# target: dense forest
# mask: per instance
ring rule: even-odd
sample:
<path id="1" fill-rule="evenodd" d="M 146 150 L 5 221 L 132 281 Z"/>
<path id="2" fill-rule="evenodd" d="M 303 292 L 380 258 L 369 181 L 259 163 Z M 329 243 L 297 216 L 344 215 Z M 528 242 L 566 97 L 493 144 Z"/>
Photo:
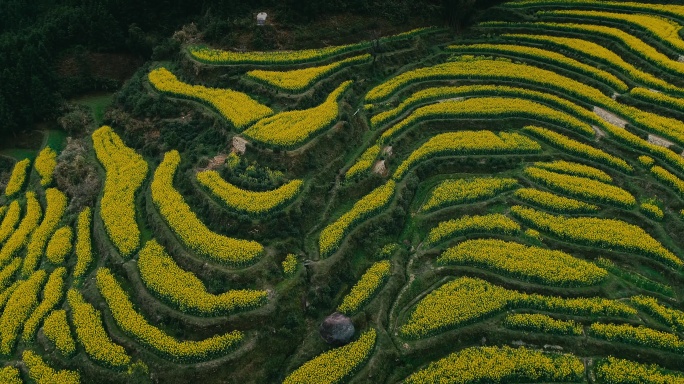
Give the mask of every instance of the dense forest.
<path id="1" fill-rule="evenodd" d="M 395 24 L 404 24 L 410 18 L 418 18 L 459 27 L 467 22 L 476 7 L 483 7 L 496 1 L 458 0 L 411 0 L 389 1 L 348 0 L 331 2 L 295 0 L 276 1 L 268 0 L 243 1 L 239 0 L 168 1 L 144 0 L 79 0 L 41 1 L 5 0 L 0 3 L 0 119 L 0 136 L 7 136 L 31 128 L 34 124 L 57 117 L 62 109 L 64 100 L 82 93 L 117 88 L 136 68 L 126 71 L 126 67 L 136 67 L 149 58 L 159 59 L 172 52 L 177 52 L 177 42 L 170 38 L 174 31 L 189 23 L 195 23 L 209 43 L 224 44 L 232 42 L 224 38 L 237 30 L 254 29 L 253 14 L 258 11 L 266 10 L 276 15 L 281 26 L 306 24 L 332 14 L 372 15 Z M 104 74 L 98 73 L 95 69 L 107 68 L 108 64 L 115 69 Z M 105 53 L 125 54 L 124 61 L 117 55 L 115 64 L 110 62 L 115 58 Z M 270 48 L 266 44 L 256 48 Z"/>

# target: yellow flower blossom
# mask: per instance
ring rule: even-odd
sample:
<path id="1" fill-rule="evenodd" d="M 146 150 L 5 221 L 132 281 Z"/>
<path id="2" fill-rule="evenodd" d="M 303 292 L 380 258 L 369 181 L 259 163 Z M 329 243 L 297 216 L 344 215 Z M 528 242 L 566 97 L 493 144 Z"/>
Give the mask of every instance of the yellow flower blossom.
<path id="1" fill-rule="evenodd" d="M 379 290 L 389 276 L 391 271 L 391 264 L 389 260 L 384 260 L 375 263 L 367 270 L 353 287 L 349 293 L 343 298 L 342 302 L 337 309 L 340 313 L 351 314 L 358 310 L 371 299 L 374 294 Z"/>
<path id="2" fill-rule="evenodd" d="M 217 171 L 210 170 L 199 172 L 196 176 L 197 181 L 202 185 L 210 190 L 212 194 L 220 199 L 230 209 L 241 213 L 245 213 L 255 215 L 263 215 L 274 211 L 293 201 L 300 194 L 303 183 L 303 180 L 293 180 L 274 190 L 259 192 L 244 190 L 224 180 Z"/>
<path id="3" fill-rule="evenodd" d="M 182 196 L 173 186 L 173 178 L 181 159 L 178 151 L 173 150 L 166 153 L 163 161 L 157 168 L 151 185 L 152 199 L 166 221 L 182 242 L 198 254 L 220 262 L 241 265 L 252 263 L 263 253 L 263 248 L 258 242 L 230 238 L 212 231 L 204 225 L 186 203 Z"/>
<path id="4" fill-rule="evenodd" d="M 197 313 L 201 315 L 224 315 L 235 311 L 255 308 L 266 303 L 267 291 L 247 290 L 231 290 L 217 295 L 209 293 L 203 283 L 191 272 L 183 270 L 165 251 L 163 247 L 154 240 L 149 240 L 140 252 L 137 264 L 142 281 L 149 290 L 166 301 L 171 303 L 182 311 Z"/>
<path id="5" fill-rule="evenodd" d="M 140 239 L 140 231 L 136 222 L 135 199 L 135 193 L 140 188 L 148 173 L 148 163 L 132 149 L 126 146 L 116 133 L 108 126 L 104 126 L 92 133 L 93 145 L 98 159 L 106 171 L 103 195 L 100 204 L 100 214 L 106 230 L 110 238 L 119 252 L 125 257 L 129 256 L 139 247 Z"/>

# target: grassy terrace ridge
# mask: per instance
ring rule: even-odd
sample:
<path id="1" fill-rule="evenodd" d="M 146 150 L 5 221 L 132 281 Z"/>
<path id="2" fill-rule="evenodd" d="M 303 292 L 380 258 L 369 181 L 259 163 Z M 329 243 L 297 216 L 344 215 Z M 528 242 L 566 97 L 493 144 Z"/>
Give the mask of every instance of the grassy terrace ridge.
<path id="1" fill-rule="evenodd" d="M 262 65 L 287 65 L 314 62 L 337 56 L 351 52 L 356 52 L 368 49 L 372 46 L 372 42 L 368 41 L 363 41 L 357 43 L 345 45 L 295 51 L 249 52 L 233 52 L 214 49 L 207 47 L 197 46 L 189 47 L 188 52 L 192 58 L 206 64 L 217 65 L 234 65 L 239 64 Z M 388 42 L 405 40 L 424 34 L 432 33 L 440 31 L 440 28 L 430 27 L 425 27 L 412 30 L 395 35 L 382 37 L 378 40 L 381 42 Z"/>
<path id="2" fill-rule="evenodd" d="M 308 23 L 295 23 L 293 3 L 263 7 L 270 17 L 259 27 L 240 2 L 229 4 L 234 16 L 223 18 L 223 7 L 201 5 L 204 17 L 153 38 L 149 25 L 127 23 L 126 40 L 146 62 L 117 83 L 106 81 L 107 72 L 127 60 L 84 44 L 57 69 L 66 73 L 78 62 L 89 69 L 101 93 L 68 97 L 71 103 L 0 147 L 0 382 L 131 383 L 499 383 L 521 382 L 684 383 L 684 82 L 676 74 L 684 72 L 684 1 L 516 0 L 468 11 L 465 1 L 430 5 L 451 15 L 452 30 L 433 19 L 419 20 L 431 7 L 399 1 L 369 17 L 357 15 L 377 5 L 361 2 L 342 16 L 323 13 Z M 119 29 L 93 11 L 90 20 L 115 35 Z M 0 71 L 3 82 L 20 93 L 8 72 L 24 76 L 20 59 L 16 71 Z M 33 93 L 42 67 L 37 64 L 24 86 Z M 1 96 L 0 117 L 27 112 L 31 107 L 4 110 Z M 77 81 L 60 79 L 69 90 L 85 86 Z M 12 30 L 16 16 L 1 24 Z M 326 9 L 353 5 L 326 3 Z"/>

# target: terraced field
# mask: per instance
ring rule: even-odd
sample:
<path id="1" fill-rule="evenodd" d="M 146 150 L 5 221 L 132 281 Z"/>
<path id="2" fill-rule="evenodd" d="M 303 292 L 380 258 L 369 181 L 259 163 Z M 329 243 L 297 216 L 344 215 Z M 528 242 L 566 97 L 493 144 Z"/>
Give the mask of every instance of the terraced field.
<path id="1" fill-rule="evenodd" d="M 16 161 L 0 201 L 0 381 L 49 383 L 94 382 L 476 383 L 495 382 L 684 383 L 684 5 L 646 2 L 570 0 L 516 0 L 491 8 L 468 32 L 458 35 L 439 28 L 421 29 L 357 44 L 299 51 L 237 53 L 200 46 L 184 46 L 179 62 L 152 63 L 138 79 L 140 90 L 181 115 L 161 118 L 146 132 L 120 129 L 115 121 L 92 131 L 87 151 L 103 182 L 96 204 L 73 211 L 70 198 L 55 182 L 61 156 L 48 146 L 35 158 Z M 328 345 L 318 328 L 335 311 L 355 326 L 350 339 Z M 192 131 L 192 119 L 211 122 L 211 131 Z M 167 134 L 175 140 L 141 140 Z"/>

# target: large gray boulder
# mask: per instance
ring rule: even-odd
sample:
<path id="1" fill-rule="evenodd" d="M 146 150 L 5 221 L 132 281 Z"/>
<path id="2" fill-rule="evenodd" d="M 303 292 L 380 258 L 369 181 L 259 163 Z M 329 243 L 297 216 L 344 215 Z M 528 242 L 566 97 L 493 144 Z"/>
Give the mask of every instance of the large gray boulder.
<path id="1" fill-rule="evenodd" d="M 351 340 L 355 332 L 354 326 L 350 318 L 338 312 L 335 312 L 326 318 L 320 325 L 319 330 L 322 338 L 328 343 L 332 345 L 338 346 L 346 344 Z"/>

